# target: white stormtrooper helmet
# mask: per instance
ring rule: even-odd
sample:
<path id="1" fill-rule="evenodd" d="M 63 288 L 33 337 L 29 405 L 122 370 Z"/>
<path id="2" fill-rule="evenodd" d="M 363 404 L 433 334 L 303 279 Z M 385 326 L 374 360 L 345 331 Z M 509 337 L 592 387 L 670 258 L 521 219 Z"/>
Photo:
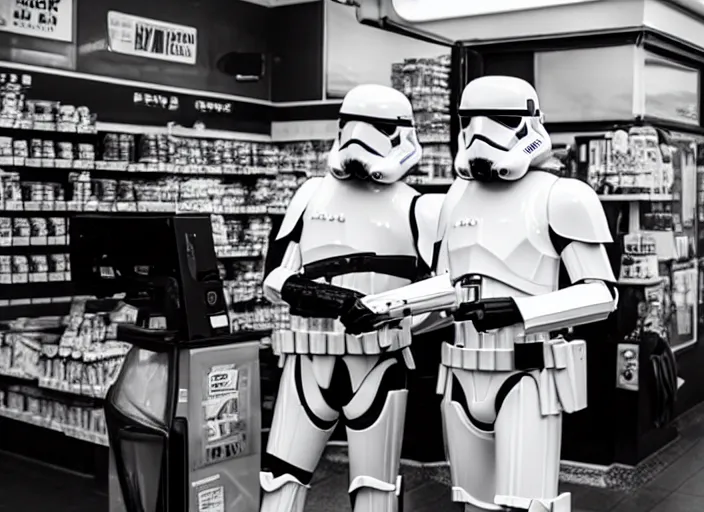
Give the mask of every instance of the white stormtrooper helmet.
<path id="1" fill-rule="evenodd" d="M 459 107 L 460 129 L 457 154 L 455 160 L 455 170 L 460 178 L 490 181 L 498 179 L 512 181 L 522 178 L 531 167 L 536 167 L 551 157 L 551 139 L 544 127 L 537 93 L 531 85 L 522 79 L 503 76 L 487 76 L 473 80 L 464 89 Z"/>
<path id="2" fill-rule="evenodd" d="M 328 158 L 331 173 L 338 179 L 348 179 L 352 177 L 364 180 L 369 179 L 379 183 L 390 184 L 400 180 L 421 160 L 422 152 L 414 126 L 412 106 L 407 97 L 397 90 L 385 86 L 368 84 L 355 87 L 344 98 L 339 115 L 339 131 Z"/>

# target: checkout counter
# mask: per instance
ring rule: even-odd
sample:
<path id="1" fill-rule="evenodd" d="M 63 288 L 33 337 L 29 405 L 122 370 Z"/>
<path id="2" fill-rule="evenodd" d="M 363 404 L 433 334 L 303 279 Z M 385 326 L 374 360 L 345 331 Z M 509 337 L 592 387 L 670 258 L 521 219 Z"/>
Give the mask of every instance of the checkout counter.
<path id="1" fill-rule="evenodd" d="M 259 476 L 261 441 L 258 341 L 269 332 L 231 332 L 213 244 L 210 217 L 197 215 L 144 215 L 132 216 L 86 215 L 73 218 L 70 229 L 73 278 L 79 292 L 103 297 L 120 296 L 123 322 L 117 324 L 117 339 L 132 344 L 118 378 L 108 393 L 105 409 L 110 445 L 110 512 L 183 512 L 201 510 L 234 510 L 252 512 L 259 511 Z"/>

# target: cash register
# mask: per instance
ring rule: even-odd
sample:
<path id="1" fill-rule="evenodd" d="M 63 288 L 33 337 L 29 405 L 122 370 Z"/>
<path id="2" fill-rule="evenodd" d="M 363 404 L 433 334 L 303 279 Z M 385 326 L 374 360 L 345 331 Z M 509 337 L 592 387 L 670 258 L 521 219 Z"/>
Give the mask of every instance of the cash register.
<path id="1" fill-rule="evenodd" d="M 123 307 L 131 309 L 130 322 L 117 323 L 117 339 L 132 344 L 115 383 L 109 389 L 104 406 L 110 447 L 110 512 L 173 512 L 220 511 L 257 512 L 259 508 L 260 425 L 259 340 L 271 333 L 264 331 L 232 332 L 212 238 L 210 218 L 204 215 L 119 215 L 97 214 L 75 216 L 70 225 L 71 276 L 78 294 L 120 298 Z"/>

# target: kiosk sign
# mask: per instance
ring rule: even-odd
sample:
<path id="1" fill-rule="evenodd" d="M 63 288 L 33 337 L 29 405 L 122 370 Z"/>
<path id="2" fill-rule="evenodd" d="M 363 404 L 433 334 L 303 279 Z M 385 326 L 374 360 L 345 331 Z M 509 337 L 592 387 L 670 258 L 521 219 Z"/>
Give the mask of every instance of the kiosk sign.
<path id="1" fill-rule="evenodd" d="M 108 34 L 109 50 L 116 53 L 192 65 L 196 65 L 197 51 L 197 28 L 185 26 L 135 16 L 114 11 L 109 11 L 108 16 Z"/>

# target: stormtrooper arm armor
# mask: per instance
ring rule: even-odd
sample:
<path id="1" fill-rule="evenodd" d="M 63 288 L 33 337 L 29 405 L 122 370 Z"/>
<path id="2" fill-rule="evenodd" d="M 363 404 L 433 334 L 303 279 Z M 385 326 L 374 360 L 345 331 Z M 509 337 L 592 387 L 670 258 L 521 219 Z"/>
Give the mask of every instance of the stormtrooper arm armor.
<path id="1" fill-rule="evenodd" d="M 439 221 L 445 197 L 445 194 L 425 194 L 420 196 L 414 201 L 412 215 L 415 221 L 413 225 L 419 260 L 430 275 L 434 262 L 434 253 L 436 249 L 435 241 L 437 237 Z M 412 331 L 418 334 L 435 330 L 451 324 L 453 318 L 445 316 L 444 312 L 431 312 L 433 313 L 416 314 L 412 320 Z"/>
<path id="2" fill-rule="evenodd" d="M 282 291 L 286 282 L 292 277 L 298 274 L 302 268 L 300 248 L 297 242 L 289 242 L 285 253 L 280 265 L 271 271 L 267 276 L 263 284 L 263 293 L 265 298 L 273 304 L 280 305 L 287 304 L 282 297 Z"/>
<path id="3" fill-rule="evenodd" d="M 302 275 L 302 259 L 298 240 L 302 223 L 302 216 L 311 198 L 316 191 L 320 182 L 318 177 L 305 182 L 296 193 L 289 206 L 274 244 L 286 244 L 285 252 L 278 263 L 273 269 L 268 272 L 263 284 L 263 294 L 272 304 L 289 304 L 292 313 L 304 316 L 329 317 L 336 318 L 350 306 L 361 294 L 347 289 L 311 280 Z"/>
<path id="4" fill-rule="evenodd" d="M 522 317 L 527 334 L 561 329 L 605 320 L 616 308 L 618 301 L 618 293 L 615 287 L 615 278 L 604 245 L 613 242 L 600 201 L 594 191 L 586 184 L 578 180 L 562 178 L 555 183 L 550 193 L 548 208 L 549 221 L 553 242 L 569 275 L 572 285 L 561 290 L 537 296 L 514 298 L 515 302 Z"/>
<path id="5" fill-rule="evenodd" d="M 456 306 L 456 294 L 448 272 L 443 274 L 420 281 L 395 290 L 375 295 L 365 296 L 361 302 L 374 313 L 386 315 L 392 319 L 451 309 Z"/>

